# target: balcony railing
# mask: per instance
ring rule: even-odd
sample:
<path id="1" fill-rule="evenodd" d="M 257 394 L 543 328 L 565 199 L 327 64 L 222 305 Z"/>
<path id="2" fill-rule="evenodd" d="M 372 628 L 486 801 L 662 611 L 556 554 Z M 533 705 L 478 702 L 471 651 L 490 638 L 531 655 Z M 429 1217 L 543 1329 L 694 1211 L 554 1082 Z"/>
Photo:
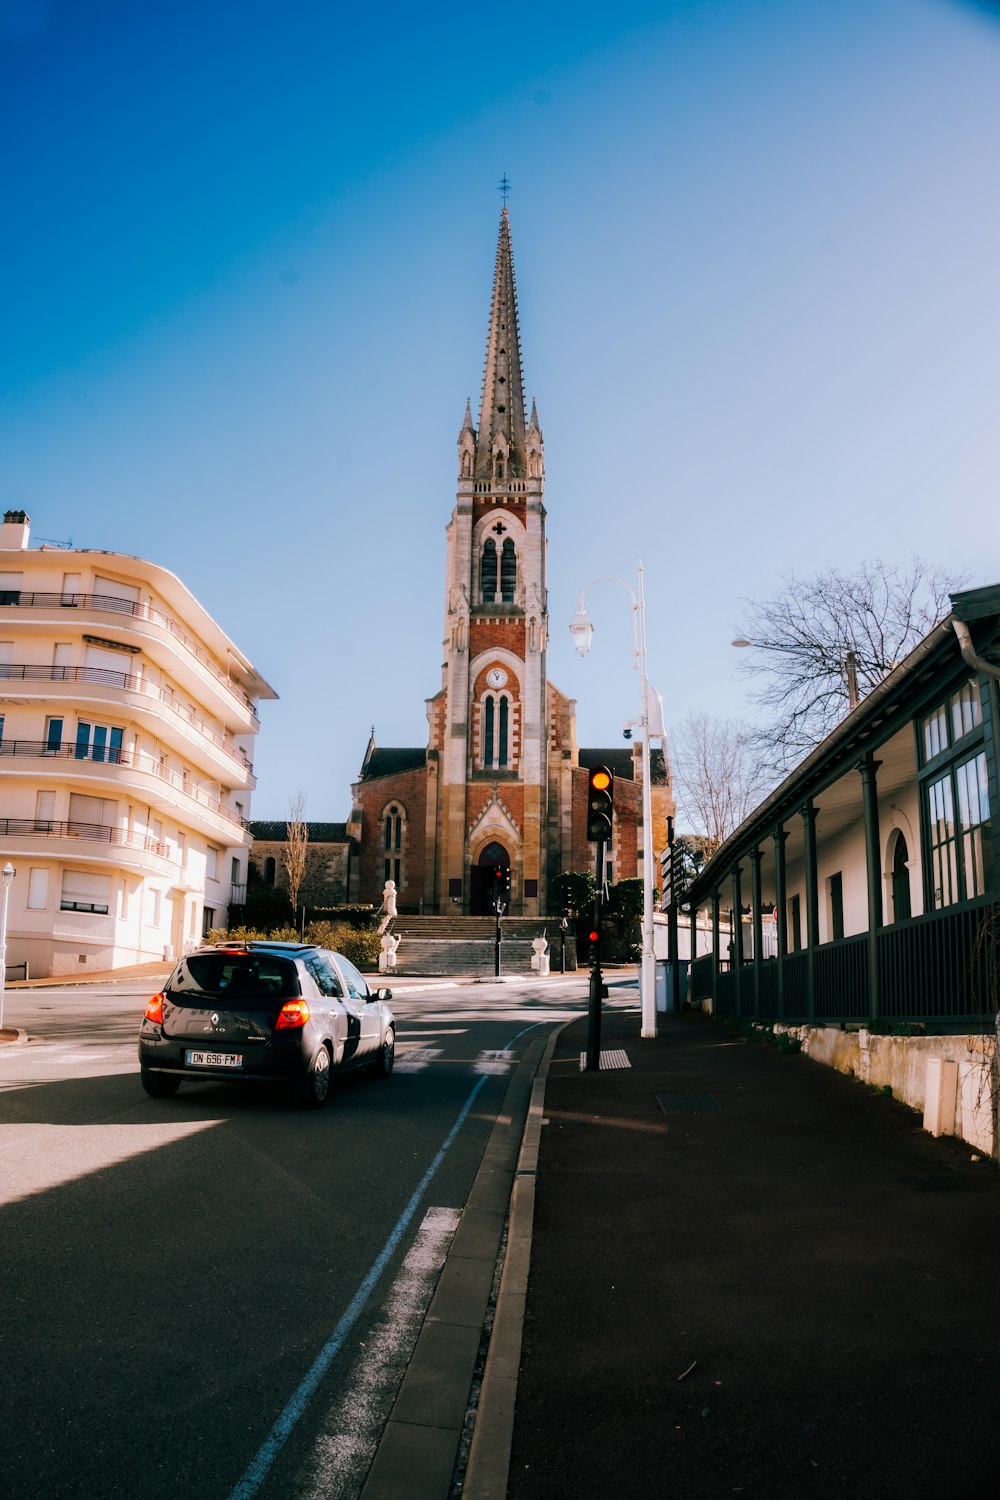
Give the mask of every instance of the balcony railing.
<path id="1" fill-rule="evenodd" d="M 55 820 L 40 818 L 0 818 L 0 836 L 9 837 L 81 838 L 136 849 L 155 854 L 162 858 L 170 857 L 167 844 L 141 832 L 133 832 L 117 827 L 74 820 Z"/>
<path id="2" fill-rule="evenodd" d="M 7 664 L 0 664 L 0 679 L 27 681 L 100 684 L 142 694 L 161 702 L 180 718 L 211 741 L 226 754 L 252 772 L 252 763 L 238 748 L 232 745 L 215 729 L 179 701 L 169 689 L 155 686 L 139 676 L 110 669 L 89 667 Z"/>
<path id="3" fill-rule="evenodd" d="M 204 650 L 170 617 L 151 606 L 116 596 L 96 594 L 49 592 L 28 592 L 20 590 L 0 590 L 0 605 L 42 608 L 81 608 L 127 615 L 150 622 L 164 629 L 180 642 L 191 655 L 251 713 L 255 722 L 259 722 L 252 701 L 242 688 L 224 673 Z"/>
<path id="4" fill-rule="evenodd" d="M 105 746 L 102 750 L 93 746 L 53 745 L 46 741 L 9 740 L 0 742 L 0 759 L 8 757 L 24 757 L 57 760 L 87 761 L 135 769 L 167 782 L 178 792 L 240 827 L 246 826 L 246 821 L 235 810 L 152 758 L 139 752 Z"/>

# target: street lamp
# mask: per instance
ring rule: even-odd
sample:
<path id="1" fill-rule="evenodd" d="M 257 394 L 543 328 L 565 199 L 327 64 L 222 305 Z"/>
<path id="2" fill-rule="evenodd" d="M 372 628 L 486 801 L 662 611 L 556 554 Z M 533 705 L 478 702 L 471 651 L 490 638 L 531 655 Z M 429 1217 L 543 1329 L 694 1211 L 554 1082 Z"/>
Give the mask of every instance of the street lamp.
<path id="1" fill-rule="evenodd" d="M 859 696 L 857 674 L 857 657 L 854 649 L 850 648 L 845 653 L 842 666 L 848 692 L 849 704 L 849 713 L 857 708 L 859 703 Z M 762 643 L 742 638 L 731 640 L 731 646 L 738 648 L 749 648 L 761 646 Z M 765 649 L 797 649 L 790 646 L 785 648 L 771 646 Z"/>
<path id="2" fill-rule="evenodd" d="M 0 904 L 0 1030 L 3 1026 L 3 1018 L 6 960 L 6 944 L 8 909 L 9 893 L 11 884 L 16 873 L 15 869 L 8 859 L 0 873 L 3 887 L 2 900 Z"/>
<path id="3" fill-rule="evenodd" d="M 633 632 L 633 665 L 641 673 L 641 705 L 643 800 L 643 901 L 642 954 L 640 978 L 641 1037 L 656 1038 L 655 963 L 653 940 L 653 841 L 650 728 L 650 689 L 646 667 L 644 569 L 640 560 L 637 567 L 638 594 L 622 579 L 614 575 L 601 575 L 584 586 L 579 599 L 577 612 L 569 625 L 576 649 L 581 657 L 586 655 L 592 642 L 593 626 L 585 610 L 584 597 L 588 589 L 597 582 L 613 581 L 625 588 L 631 600 Z"/>

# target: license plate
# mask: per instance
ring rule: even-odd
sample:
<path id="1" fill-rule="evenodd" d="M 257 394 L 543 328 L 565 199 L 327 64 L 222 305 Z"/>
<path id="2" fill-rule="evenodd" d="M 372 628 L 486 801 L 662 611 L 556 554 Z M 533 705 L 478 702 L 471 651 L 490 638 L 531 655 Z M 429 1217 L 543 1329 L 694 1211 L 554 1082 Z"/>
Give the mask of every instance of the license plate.
<path id="1" fill-rule="evenodd" d="M 233 1067 L 238 1068 L 242 1066 L 243 1058 L 241 1054 L 236 1054 L 187 1050 L 185 1056 L 185 1061 L 188 1066 L 201 1067 Z"/>

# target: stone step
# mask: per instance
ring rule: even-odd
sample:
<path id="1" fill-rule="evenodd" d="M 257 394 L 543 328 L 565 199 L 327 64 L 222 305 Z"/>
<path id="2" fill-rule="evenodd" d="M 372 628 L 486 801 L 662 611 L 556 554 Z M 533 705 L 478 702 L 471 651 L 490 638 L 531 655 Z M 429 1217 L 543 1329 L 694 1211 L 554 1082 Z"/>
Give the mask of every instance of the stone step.
<path id="1" fill-rule="evenodd" d="M 444 938 L 431 939 L 403 936 L 396 953 L 396 973 L 403 975 L 463 975 L 487 976 L 495 973 L 495 946 L 492 940 L 455 941 Z M 504 974 L 531 974 L 533 951 L 530 941 L 504 939 L 501 944 L 501 967 Z"/>

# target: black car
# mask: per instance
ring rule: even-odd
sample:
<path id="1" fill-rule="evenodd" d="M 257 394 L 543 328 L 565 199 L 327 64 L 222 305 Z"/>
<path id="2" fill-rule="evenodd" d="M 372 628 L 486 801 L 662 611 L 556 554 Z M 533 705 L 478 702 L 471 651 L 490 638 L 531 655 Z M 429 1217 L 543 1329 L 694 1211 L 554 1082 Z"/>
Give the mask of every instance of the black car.
<path id="1" fill-rule="evenodd" d="M 171 1097 L 183 1080 L 267 1080 L 293 1084 L 305 1106 L 318 1108 L 326 1103 L 332 1072 L 367 1067 L 384 1078 L 393 1071 L 396 1022 L 387 1004 L 391 990 L 371 991 L 361 973 L 343 955 L 314 946 L 286 943 L 251 942 L 244 945 L 200 948 L 179 961 L 162 991 L 149 1000 L 140 1031 L 138 1051 L 143 1089 L 154 1098 Z"/>

